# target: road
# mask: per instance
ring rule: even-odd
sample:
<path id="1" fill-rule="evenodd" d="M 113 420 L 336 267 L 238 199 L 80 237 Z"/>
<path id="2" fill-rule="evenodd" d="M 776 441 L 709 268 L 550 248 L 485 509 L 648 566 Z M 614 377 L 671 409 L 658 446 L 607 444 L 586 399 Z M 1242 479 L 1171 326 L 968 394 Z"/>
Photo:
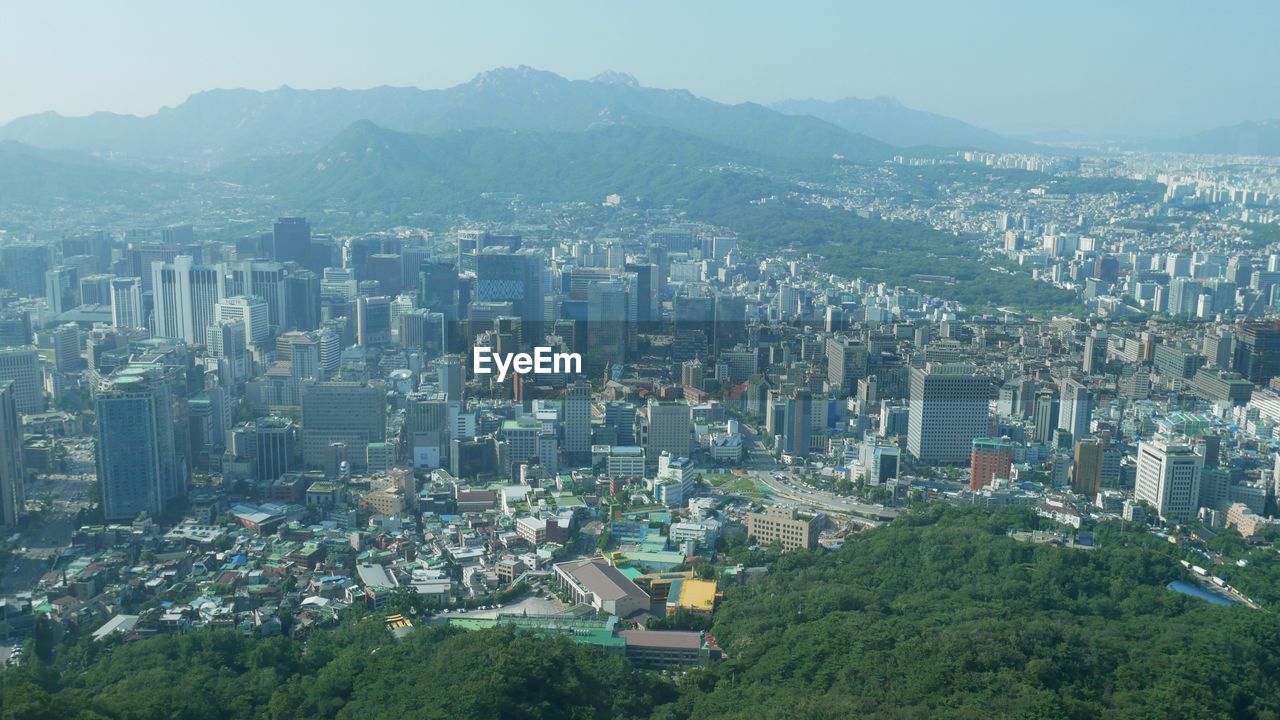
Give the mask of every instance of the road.
<path id="1" fill-rule="evenodd" d="M 756 434 L 744 425 L 743 430 L 744 444 L 747 449 L 747 458 L 741 466 L 750 476 L 768 489 L 770 496 L 775 499 L 795 503 L 805 509 L 863 516 L 870 519 L 858 521 L 863 524 L 873 526 L 880 524 L 879 520 L 895 518 L 899 511 L 882 506 L 860 503 L 852 499 L 814 488 L 799 485 L 786 466 L 779 465 L 769 452 L 762 446 Z M 775 479 L 773 475 L 781 473 L 791 481 L 786 483 Z"/>

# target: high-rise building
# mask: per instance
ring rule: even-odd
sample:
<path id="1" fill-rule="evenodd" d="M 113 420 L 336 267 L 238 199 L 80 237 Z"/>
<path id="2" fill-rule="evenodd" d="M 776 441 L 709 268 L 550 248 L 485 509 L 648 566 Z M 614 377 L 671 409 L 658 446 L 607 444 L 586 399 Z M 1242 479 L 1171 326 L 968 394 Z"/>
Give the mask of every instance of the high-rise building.
<path id="1" fill-rule="evenodd" d="M 807 389 L 797 389 L 786 401 L 786 409 L 785 422 L 782 434 L 782 452 L 790 455 L 803 457 L 808 455 L 812 431 L 812 421 L 811 417 L 813 404 L 812 394 Z"/>
<path id="2" fill-rule="evenodd" d="M 578 379 L 568 385 L 565 390 L 564 411 L 564 444 L 563 449 L 567 464 L 571 466 L 581 465 L 590 462 L 591 444 L 591 386 L 585 380 Z"/>
<path id="3" fill-rule="evenodd" d="M 7 529 L 15 529 L 22 513 L 25 497 L 22 446 L 21 419 L 16 404 L 15 385 L 14 381 L 0 381 L 0 527 Z"/>
<path id="4" fill-rule="evenodd" d="M 363 347 L 381 346 L 391 344 L 391 299 L 385 296 L 371 297 L 360 296 L 356 302 L 356 322 L 357 344 Z"/>
<path id="5" fill-rule="evenodd" d="M 80 304 L 79 283 L 79 269 L 73 266 L 62 265 L 45 272 L 45 295 L 48 308 L 51 313 L 60 314 L 76 307 Z"/>
<path id="6" fill-rule="evenodd" d="M 978 490 L 991 484 L 994 479 L 1009 479 L 1011 474 L 1014 445 L 1007 440 L 988 438 L 977 438 L 972 441 L 970 461 L 970 490 Z"/>
<path id="7" fill-rule="evenodd" d="M 50 266 L 49 262 L 50 256 L 49 247 L 43 244 L 16 243 L 0 247 L 0 285 L 11 290 L 21 297 L 37 297 L 44 294 L 46 287 L 46 274 Z"/>
<path id="8" fill-rule="evenodd" d="M 1073 491 L 1091 498 L 1095 497 L 1101 488 L 1104 462 L 1104 446 L 1101 438 L 1091 437 L 1076 441 L 1075 447 L 1074 460 L 1072 467 L 1072 485 Z"/>
<path id="9" fill-rule="evenodd" d="M 54 329 L 50 337 L 54 349 L 55 369 L 61 373 L 71 373 L 81 369 L 82 361 L 80 350 L 81 344 L 81 332 L 79 326 L 74 323 L 66 323 Z"/>
<path id="10" fill-rule="evenodd" d="M 303 267 L 308 267 L 312 252 L 311 245 L 312 241 L 311 228 L 306 219 L 301 217 L 281 217 L 274 222 L 273 231 L 274 258 L 280 262 L 294 262 Z"/>
<path id="11" fill-rule="evenodd" d="M 242 322 L 245 328 L 245 337 L 248 344 L 263 347 L 270 341 L 271 333 L 268 305 L 260 296 L 236 296 L 223 299 L 215 305 L 215 323 Z"/>
<path id="12" fill-rule="evenodd" d="M 649 399 L 646 409 L 648 423 L 646 449 L 646 459 L 650 466 L 655 467 L 662 452 L 667 452 L 673 457 L 689 457 L 692 443 L 691 415 L 689 405 L 683 401 L 661 401 Z"/>
<path id="13" fill-rule="evenodd" d="M 325 468 L 330 448 L 334 443 L 341 443 L 350 449 L 361 449 L 361 452 L 350 452 L 348 457 L 351 464 L 357 468 L 363 469 L 365 454 L 363 450 L 371 442 L 385 442 L 385 395 L 379 388 L 356 382 L 319 381 L 305 383 L 302 391 L 303 463 L 308 468 Z"/>
<path id="14" fill-rule="evenodd" d="M 0 382 L 13 381 L 14 400 L 19 414 L 31 414 L 43 412 L 44 408 L 43 383 L 43 373 L 40 364 L 37 350 L 33 347 L 13 347 L 0 349 Z"/>
<path id="15" fill-rule="evenodd" d="M 155 306 L 153 320 L 153 335 L 162 338 L 179 339 L 193 345 L 205 345 L 208 325 L 214 320 L 216 304 L 225 297 L 225 271 L 222 265 L 196 265 L 191 256 L 178 255 L 170 263 L 156 262 L 152 264 L 152 281 L 154 289 Z"/>
<path id="16" fill-rule="evenodd" d="M 1245 378 L 1256 385 L 1265 385 L 1274 377 L 1280 376 L 1280 320 L 1270 322 L 1252 322 L 1242 324 L 1236 336 L 1235 363 L 1234 369 Z"/>
<path id="17" fill-rule="evenodd" d="M 1069 433 L 1073 440 L 1077 441 L 1089 436 L 1090 432 L 1092 412 L 1092 398 L 1089 388 L 1081 382 L 1073 378 L 1067 378 L 1062 383 L 1062 390 L 1057 427 Z"/>
<path id="18" fill-rule="evenodd" d="M 988 406 L 992 390 L 990 378 L 978 374 L 974 365 L 928 363 L 925 368 L 911 368 L 910 380 L 909 422 L 907 450 L 918 460 L 926 462 L 961 463 L 970 459 L 972 440 L 988 435 L 989 415 Z"/>
<path id="19" fill-rule="evenodd" d="M 855 341 L 843 336 L 829 337 L 826 343 L 826 356 L 828 367 L 828 381 L 832 394 L 849 395 L 855 390 L 857 381 L 866 376 L 868 369 L 868 349 L 865 343 Z"/>
<path id="20" fill-rule="evenodd" d="M 295 468 L 297 437 L 297 429 L 291 419 L 279 417 L 258 418 L 253 424 L 255 478 L 261 482 L 271 482 Z"/>
<path id="21" fill-rule="evenodd" d="M 1060 402 L 1055 392 L 1049 389 L 1037 391 L 1033 414 L 1034 436 L 1035 441 L 1043 445 L 1051 444 L 1055 430 L 1058 428 L 1058 419 L 1060 412 Z"/>
<path id="22" fill-rule="evenodd" d="M 112 325 L 118 329 L 126 329 L 148 327 L 147 319 L 143 316 L 142 293 L 142 282 L 140 278 L 134 277 L 118 277 L 112 279 L 110 285 L 110 302 L 112 310 Z"/>
<path id="23" fill-rule="evenodd" d="M 286 297 L 285 306 L 287 310 L 285 317 L 285 328 L 297 330 L 312 330 L 320 326 L 321 318 L 321 285 L 320 276 L 310 270 L 300 269 L 289 274 L 285 279 Z"/>
<path id="24" fill-rule="evenodd" d="M 629 294 L 623 282 L 617 278 L 603 281 L 593 281 L 588 285 L 587 302 L 587 351 L 584 359 L 589 373 L 594 373 L 608 366 L 626 362 L 629 339 L 628 306 Z"/>
<path id="25" fill-rule="evenodd" d="M 1197 512 L 1204 458 L 1194 452 L 1190 446 L 1164 437 L 1158 437 L 1139 443 L 1135 479 L 1135 498 L 1149 503 L 1154 507 L 1162 519 L 1185 519 L 1194 518 Z"/>
<path id="26" fill-rule="evenodd" d="M 267 310 L 267 322 L 276 329 L 286 327 L 290 310 L 288 305 L 289 293 L 286 270 L 279 262 L 247 261 L 232 266 L 227 281 L 225 291 L 227 296 L 247 296 L 259 298 L 265 303 Z"/>
<path id="27" fill-rule="evenodd" d="M 525 347 L 542 343 L 545 312 L 543 271 L 544 261 L 540 255 L 531 251 L 509 252 L 490 250 L 476 256 L 476 301 L 489 303 L 512 302 L 521 321 L 521 329 Z"/>
<path id="28" fill-rule="evenodd" d="M 117 372 L 99 388 L 95 398 L 97 471 L 103 512 L 106 520 L 130 520 L 145 512 L 152 516 L 163 513 L 186 493 L 185 456 L 178 451 L 170 390 L 164 376 L 154 368 L 130 366 Z"/>
<path id="29" fill-rule="evenodd" d="M 7 347 L 31 345 L 33 339 L 30 315 L 29 311 L 8 308 L 0 310 L 0 348 Z"/>

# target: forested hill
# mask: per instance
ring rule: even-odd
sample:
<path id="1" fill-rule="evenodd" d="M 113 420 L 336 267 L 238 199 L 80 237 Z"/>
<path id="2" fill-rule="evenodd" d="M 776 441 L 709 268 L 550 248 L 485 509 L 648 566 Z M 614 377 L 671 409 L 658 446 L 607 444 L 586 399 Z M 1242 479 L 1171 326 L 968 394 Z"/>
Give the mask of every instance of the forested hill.
<path id="1" fill-rule="evenodd" d="M 839 552 L 792 553 L 774 561 L 766 578 L 729 588 L 713 629 L 728 658 L 712 669 L 691 672 L 675 683 L 564 640 L 545 640 L 503 631 L 420 630 L 395 644 L 375 617 L 313 634 L 307 645 L 287 639 L 254 640 L 226 630 L 126 644 L 85 642 L 62 648 L 54 668 L 34 662 L 0 675 L 4 688 L 0 718 L 837 718 L 1272 718 L 1280 716 L 1280 622 L 1273 613 L 1211 605 L 1164 588 L 1183 571 L 1168 556 L 1138 547 L 1110 547 L 1089 551 L 1023 543 L 1006 536 L 1008 527 L 1035 524 L 1026 513 L 998 514 L 933 507 L 851 540 Z"/>

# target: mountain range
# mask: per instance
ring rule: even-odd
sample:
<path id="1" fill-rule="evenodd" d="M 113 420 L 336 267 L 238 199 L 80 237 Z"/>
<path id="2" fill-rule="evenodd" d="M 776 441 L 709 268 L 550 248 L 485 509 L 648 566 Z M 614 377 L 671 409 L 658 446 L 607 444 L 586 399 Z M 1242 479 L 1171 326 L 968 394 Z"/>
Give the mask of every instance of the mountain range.
<path id="1" fill-rule="evenodd" d="M 301 90 L 285 87 L 269 91 L 237 89 L 202 91 L 178 106 L 143 117 L 105 113 L 73 118 L 47 113 L 19 118 L 0 128 L 0 138 L 45 148 L 74 149 L 151 164 L 174 162 L 210 166 L 237 157 L 318 149 L 351 124 L 365 119 L 390 130 L 429 134 L 488 127 L 515 131 L 578 132 L 606 125 L 663 127 L 706 138 L 731 147 L 794 159 L 830 158 L 836 154 L 857 161 L 880 161 L 896 153 L 891 145 L 813 117 L 787 115 L 754 103 L 725 105 L 683 91 L 645 88 L 628 75 L 609 73 L 591 80 L 569 80 L 556 74 L 523 66 L 485 72 L 465 84 L 437 90 L 385 86 L 363 90 Z"/>
<path id="2" fill-rule="evenodd" d="M 1219 127 L 1183 137 L 1168 144 L 1165 149 L 1191 153 L 1271 156 L 1280 156 L 1280 118 L 1259 122 L 1243 122 L 1235 125 Z"/>
<path id="3" fill-rule="evenodd" d="M 863 134 L 897 146 L 929 145 L 942 147 L 976 149 L 994 152 L 1046 152 L 1052 149 L 1030 142 L 1009 138 L 954 118 L 909 108 L 890 98 L 882 97 L 867 99 L 851 97 L 833 101 L 811 100 L 786 100 L 771 104 L 772 108 L 791 115 L 807 115 L 828 121 L 848 131 Z"/>

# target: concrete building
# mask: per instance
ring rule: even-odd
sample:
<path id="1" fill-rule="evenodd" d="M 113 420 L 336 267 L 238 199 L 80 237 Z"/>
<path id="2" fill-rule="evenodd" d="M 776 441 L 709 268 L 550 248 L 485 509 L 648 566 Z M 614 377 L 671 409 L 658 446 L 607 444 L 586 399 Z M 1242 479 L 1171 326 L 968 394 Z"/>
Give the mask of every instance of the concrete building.
<path id="1" fill-rule="evenodd" d="M 1152 505 L 1162 519 L 1186 519 L 1196 517 L 1204 458 L 1194 452 L 1191 446 L 1158 436 L 1152 440 L 1139 443 L 1137 460 L 1135 486 L 1135 498 Z"/>
<path id="2" fill-rule="evenodd" d="M 976 438 L 987 436 L 989 431 L 989 404 L 992 386 L 988 377 L 978 374 L 974 365 L 929 363 L 924 369 L 912 368 L 910 376 L 910 405 L 907 449 L 912 456 L 921 462 L 961 463 L 970 459 L 972 441 Z"/>
<path id="3" fill-rule="evenodd" d="M 795 509 L 776 506 L 767 508 L 762 512 L 748 514 L 746 521 L 748 535 L 759 545 L 769 545 L 777 541 L 784 551 L 798 549 L 816 549 L 823 518 L 822 514 L 812 518 L 801 517 Z"/>
<path id="4" fill-rule="evenodd" d="M 559 563 L 554 566 L 555 576 L 561 587 L 567 591 L 575 602 L 589 605 L 598 611 L 624 618 L 649 609 L 650 597 L 625 575 L 602 558 L 588 558 Z"/>

